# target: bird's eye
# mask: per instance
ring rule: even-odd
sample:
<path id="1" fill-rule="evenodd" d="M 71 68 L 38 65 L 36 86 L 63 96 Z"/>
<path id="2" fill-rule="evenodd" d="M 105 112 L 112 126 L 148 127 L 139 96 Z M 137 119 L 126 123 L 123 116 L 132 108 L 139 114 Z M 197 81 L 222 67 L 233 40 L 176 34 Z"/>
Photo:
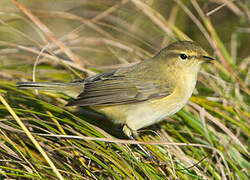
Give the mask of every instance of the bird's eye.
<path id="1" fill-rule="evenodd" d="M 185 54 L 180 54 L 180 58 L 183 60 L 185 60 L 189 57 Z"/>

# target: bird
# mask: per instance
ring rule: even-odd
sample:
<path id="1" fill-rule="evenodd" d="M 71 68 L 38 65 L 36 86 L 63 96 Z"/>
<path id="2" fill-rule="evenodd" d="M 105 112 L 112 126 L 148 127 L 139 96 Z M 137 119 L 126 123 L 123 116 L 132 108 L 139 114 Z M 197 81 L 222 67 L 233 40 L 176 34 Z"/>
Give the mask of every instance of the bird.
<path id="1" fill-rule="evenodd" d="M 131 66 L 125 67 L 95 75 L 88 78 L 66 83 L 30 82 L 20 82 L 16 84 L 18 88 L 37 89 L 51 91 L 62 92 L 76 98 L 69 101 L 65 106 L 87 106 L 98 112 L 103 114 L 114 123 L 122 125 L 124 134 L 131 138 L 138 137 L 138 130 L 149 126 L 159 122 L 178 112 L 187 103 L 195 88 L 197 80 L 197 76 L 203 63 L 210 62 L 214 60 L 199 44 L 193 41 L 176 41 L 161 50 L 153 57 Z"/>

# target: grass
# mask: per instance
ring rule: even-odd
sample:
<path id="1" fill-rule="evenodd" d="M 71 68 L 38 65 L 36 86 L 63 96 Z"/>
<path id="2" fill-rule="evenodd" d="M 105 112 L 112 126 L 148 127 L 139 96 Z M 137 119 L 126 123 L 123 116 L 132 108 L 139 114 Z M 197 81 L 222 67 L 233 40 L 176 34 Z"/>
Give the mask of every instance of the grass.
<path id="1" fill-rule="evenodd" d="M 0 2 L 0 101 L 0 179 L 160 179 L 250 179 L 249 148 L 249 104 L 249 42 L 250 5 L 248 1 L 224 1 L 224 6 L 218 1 L 198 1 L 194 0 L 154 1 L 125 0 L 117 1 L 37 1 L 9 1 L 5 0 Z M 128 140 L 121 132 L 121 127 L 114 125 L 104 118 L 87 108 L 64 107 L 70 97 L 63 94 L 48 92 L 40 92 L 16 89 L 15 83 L 21 81 L 35 81 L 67 82 L 108 70 L 133 64 L 150 57 L 171 42 L 184 39 L 197 41 L 216 59 L 215 63 L 203 66 L 196 88 L 190 101 L 181 111 L 164 121 L 140 131 L 140 139 L 136 141 Z M 160 162 L 158 163 L 147 159 L 141 150 L 132 144 L 140 144 Z"/>

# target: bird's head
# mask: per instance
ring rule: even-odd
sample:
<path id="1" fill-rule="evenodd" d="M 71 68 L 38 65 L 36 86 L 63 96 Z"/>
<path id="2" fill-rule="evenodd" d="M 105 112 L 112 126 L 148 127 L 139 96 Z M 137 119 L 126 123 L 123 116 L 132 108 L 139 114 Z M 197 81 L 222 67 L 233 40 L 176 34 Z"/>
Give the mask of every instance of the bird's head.
<path id="1" fill-rule="evenodd" d="M 210 62 L 215 59 L 211 57 L 210 57 L 206 51 L 202 49 L 200 45 L 194 42 L 190 41 L 178 41 L 171 44 L 165 48 L 161 50 L 157 56 L 162 60 L 160 61 L 167 65 L 167 68 L 169 68 L 172 70 L 176 69 L 177 70 L 199 71 L 200 67 L 201 64 L 205 62 Z"/>

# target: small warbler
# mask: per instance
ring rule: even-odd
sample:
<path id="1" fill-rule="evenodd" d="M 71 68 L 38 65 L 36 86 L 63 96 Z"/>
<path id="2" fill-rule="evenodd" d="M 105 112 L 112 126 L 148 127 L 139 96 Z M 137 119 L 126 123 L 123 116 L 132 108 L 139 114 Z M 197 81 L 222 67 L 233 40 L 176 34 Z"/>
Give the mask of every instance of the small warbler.
<path id="1" fill-rule="evenodd" d="M 209 62 L 214 59 L 209 56 L 197 43 L 190 41 L 178 41 L 171 44 L 162 50 L 152 58 L 141 62 L 132 66 L 126 67 L 96 75 L 83 80 L 66 83 L 27 82 L 23 82 L 17 83 L 17 87 L 24 88 L 33 88 L 43 90 L 62 92 L 78 98 L 69 102 L 66 106 L 88 106 L 105 115 L 115 123 L 123 124 L 123 131 L 129 138 L 137 135 L 136 131 L 141 128 L 154 124 L 172 115 L 180 110 L 187 102 L 191 96 L 196 84 L 197 79 L 197 75 L 203 62 Z"/>

